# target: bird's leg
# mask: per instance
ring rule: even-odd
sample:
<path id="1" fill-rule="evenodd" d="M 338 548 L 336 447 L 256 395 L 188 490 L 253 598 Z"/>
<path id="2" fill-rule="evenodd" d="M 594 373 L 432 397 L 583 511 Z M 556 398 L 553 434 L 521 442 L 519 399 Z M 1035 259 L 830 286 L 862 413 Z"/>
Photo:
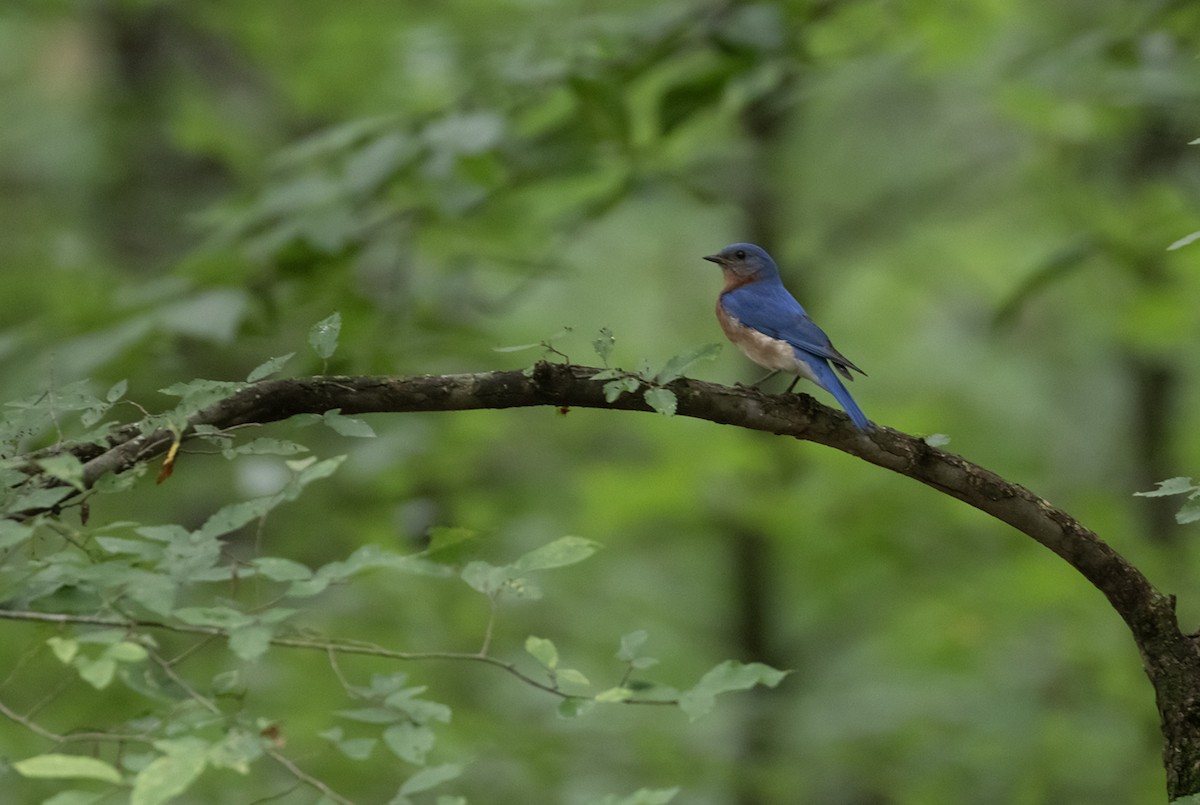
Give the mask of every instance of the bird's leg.
<path id="1" fill-rule="evenodd" d="M 800 379 L 800 375 L 796 375 L 785 391 L 784 393 L 791 393 L 797 384 Z"/>
<path id="2" fill-rule="evenodd" d="M 777 375 L 782 370 L 772 370 L 766 375 L 751 385 L 751 387 L 756 389 L 763 383 Z"/>
<path id="3" fill-rule="evenodd" d="M 777 375 L 782 370 L 771 370 L 768 374 L 757 381 L 747 386 L 739 381 L 734 384 L 736 388 L 746 388 L 757 389 L 763 383 Z"/>

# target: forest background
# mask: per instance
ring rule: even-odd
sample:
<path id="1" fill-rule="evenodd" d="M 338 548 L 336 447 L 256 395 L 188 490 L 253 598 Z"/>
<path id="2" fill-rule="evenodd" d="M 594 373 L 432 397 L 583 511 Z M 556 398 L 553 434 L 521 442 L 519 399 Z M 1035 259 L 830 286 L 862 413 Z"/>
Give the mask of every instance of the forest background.
<path id="1" fill-rule="evenodd" d="M 1099 533 L 1178 599 L 1185 629 L 1200 621 L 1200 551 L 1176 501 L 1133 497 L 1169 477 L 1198 473 L 1196 344 L 1200 343 L 1198 245 L 1180 244 L 1200 221 L 1200 5 L 1186 2 L 624 2 L 526 1 L 182 3 L 153 0 L 7 2 L 0 13 L 0 364 L 6 456 L 188 402 L 194 379 L 239 382 L 273 356 L 283 374 L 437 374 L 523 368 L 540 359 L 651 369 L 722 338 L 712 312 L 720 275 L 700 258 L 736 240 L 760 241 L 779 259 L 786 282 L 844 353 L 870 373 L 851 389 L 872 420 L 937 442 L 1049 498 Z M 697 803 L 1072 803 L 1161 801 L 1163 788 L 1155 703 L 1129 635 L 1100 595 L 1064 563 L 1008 527 L 909 480 L 812 444 L 654 413 L 541 409 L 388 415 L 277 424 L 227 443 L 185 446 L 169 479 L 155 485 L 158 466 L 57 519 L 0 531 L 4 608 L 84 617 L 106 612 L 239 633 L 239 638 L 10 621 L 0 624 L 0 747 L 4 789 L 23 802 L 145 801 L 273 801 L 668 802 Z M 488 634 L 491 653 L 532 678 L 599 692 L 635 683 L 687 691 L 726 659 L 791 671 L 690 712 L 612 702 L 564 713 L 558 696 L 472 659 L 412 660 L 290 649 L 271 638 L 324 636 L 407 652 L 475 652 Z M 541 597 L 459 578 L 471 561 L 508 566 L 550 544 L 559 551 L 535 577 Z M 728 347 L 687 374 L 726 384 L 756 380 L 757 369 Z M 186 531 L 196 548 L 169 566 L 163 546 Z M 445 551 L 432 568 L 397 559 L 430 547 Z M 104 766 L 38 766 L 63 754 L 97 759 Z M 325 566 L 338 584 L 300 591 Z"/>

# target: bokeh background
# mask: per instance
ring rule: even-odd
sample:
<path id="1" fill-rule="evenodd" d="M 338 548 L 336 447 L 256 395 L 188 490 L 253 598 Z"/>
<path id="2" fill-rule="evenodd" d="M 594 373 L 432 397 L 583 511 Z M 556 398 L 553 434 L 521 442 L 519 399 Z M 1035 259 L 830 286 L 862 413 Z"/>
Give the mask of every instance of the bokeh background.
<path id="1" fill-rule="evenodd" d="M 0 11 L 0 383 L 11 400 L 88 379 L 101 391 L 126 378 L 131 400 L 154 412 L 174 404 L 156 390 L 195 377 L 237 381 L 266 358 L 299 349 L 289 373 L 433 374 L 527 367 L 544 352 L 495 349 L 547 340 L 574 362 L 599 364 L 590 342 L 604 326 L 616 336 L 610 364 L 635 368 L 722 338 L 711 311 L 721 279 L 700 257 L 739 239 L 760 242 L 778 258 L 788 285 L 845 354 L 870 373 L 851 389 L 872 420 L 915 434 L 950 436 L 948 448 L 1037 491 L 1092 527 L 1178 599 L 1184 629 L 1200 618 L 1195 528 L 1174 523 L 1174 502 L 1131 497 L 1162 479 L 1197 472 L 1198 245 L 1167 248 L 1200 226 L 1200 68 L 1200 4 L 1178 0 L 738 3 L 545 0 L 169 2 L 165 0 L 9 0 Z M 1164 798 L 1154 701 L 1132 642 L 1102 597 L 1054 556 L 1010 529 L 911 481 L 811 444 L 657 415 L 541 410 L 369 417 L 375 440 L 275 425 L 270 433 L 349 457 L 339 472 L 237 539 L 238 547 L 320 566 L 367 544 L 418 551 L 434 525 L 476 530 L 487 558 L 500 562 L 568 533 L 606 546 L 588 562 L 544 576 L 545 598 L 501 609 L 495 653 L 518 660 L 527 634 L 553 638 L 567 663 L 615 684 L 619 636 L 645 628 L 654 681 L 684 688 L 726 657 L 793 670 L 778 688 L 728 696 L 698 723 L 671 709 L 605 706 L 579 719 L 559 719 L 555 700 L 483 666 L 342 659 L 340 673 L 356 682 L 401 669 L 454 712 L 430 758 L 472 764 L 442 791 L 475 802 L 589 802 L 606 794 L 679 786 L 678 803 L 879 805 L 1152 802 Z M 357 802 L 385 802 L 412 770 L 382 749 L 354 761 L 321 736 L 350 703 L 326 657 L 275 652 L 245 664 L 216 644 L 179 665 L 195 679 L 237 667 L 246 682 L 242 706 L 281 727 L 296 762 Z M 461 583 L 378 574 L 308 601 L 304 627 L 406 650 L 474 650 L 487 622 L 487 602 Z M 110 728 L 151 706 L 130 690 L 91 691 L 45 650 L 50 627 L 2 625 L 0 697 L 54 729 Z M 93 519 L 199 524 L 219 506 L 278 486 L 280 460 L 185 455 L 171 480 L 93 507 Z M 257 764 L 248 776 L 211 770 L 180 802 L 317 801 L 278 768 Z M 338 310 L 345 327 L 328 367 L 304 347 L 309 326 Z M 691 375 L 723 383 L 754 381 L 758 372 L 730 347 Z M 22 725 L 0 721 L 0 753 L 11 760 L 51 749 Z M 6 771 L 2 784 L 15 803 L 48 801 L 56 787 Z"/>

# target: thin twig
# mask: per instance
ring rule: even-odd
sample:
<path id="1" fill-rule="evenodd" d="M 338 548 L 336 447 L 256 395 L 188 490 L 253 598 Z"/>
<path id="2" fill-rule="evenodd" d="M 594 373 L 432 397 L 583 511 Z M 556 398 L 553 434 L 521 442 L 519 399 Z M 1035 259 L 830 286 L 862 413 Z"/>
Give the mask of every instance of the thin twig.
<path id="1" fill-rule="evenodd" d="M 57 744 L 88 741 L 133 742 L 150 744 L 154 740 L 144 735 L 137 735 L 94 731 L 62 734 L 56 733 L 47 729 L 31 719 L 16 712 L 0 700 L 0 714 L 40 736 Z"/>
<path id="2" fill-rule="evenodd" d="M 335 802 L 353 805 L 352 801 L 338 794 L 325 783 L 300 769 L 291 759 L 274 747 L 265 746 L 264 751 L 287 769 L 298 780 L 316 789 Z M 168 676 L 187 693 L 189 697 L 217 716 L 224 715 L 214 701 L 200 693 L 181 677 L 167 661 L 151 650 L 149 654 Z"/>
<path id="3" fill-rule="evenodd" d="M 298 767 L 292 760 L 275 748 L 267 747 L 265 752 L 283 766 L 297 779 L 314 788 L 333 801 L 345 805 L 354 805 L 353 801 L 337 793 L 321 780 L 310 775 Z"/>
<path id="4" fill-rule="evenodd" d="M 210 712 L 219 716 L 224 715 L 219 707 L 210 699 L 202 695 L 175 671 L 171 663 L 156 652 L 147 650 L 149 655 L 170 679 L 184 691 L 188 696 Z"/>
<path id="5" fill-rule="evenodd" d="M 502 670 L 531 686 L 563 699 L 585 699 L 590 697 L 568 694 L 521 671 L 514 663 L 491 656 L 472 652 L 401 652 L 367 642 L 297 637 L 275 636 L 268 642 L 275 646 L 382 658 L 405 661 L 450 660 L 482 663 Z M 0 619 L 82 625 L 89 625 L 129 629 L 159 629 L 173 632 L 224 637 L 229 633 L 218 627 L 187 624 L 174 624 L 158 621 L 135 619 L 124 620 L 104 617 L 16 610 L 0 610 Z M 621 703 L 639 705 L 678 705 L 678 699 L 630 699 Z"/>
<path id="6" fill-rule="evenodd" d="M 488 655 L 493 634 L 497 611 L 496 598 L 494 594 L 488 596 L 489 610 L 489 615 L 485 630 L 484 637 L 479 652 L 479 656 L 483 657 Z"/>

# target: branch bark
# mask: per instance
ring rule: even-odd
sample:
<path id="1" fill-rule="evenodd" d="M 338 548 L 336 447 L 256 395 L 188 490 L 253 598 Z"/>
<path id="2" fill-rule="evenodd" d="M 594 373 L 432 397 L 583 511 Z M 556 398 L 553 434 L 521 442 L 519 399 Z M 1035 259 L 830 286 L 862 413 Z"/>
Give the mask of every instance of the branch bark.
<path id="1" fill-rule="evenodd" d="M 885 427 L 863 435 L 842 415 L 806 395 L 767 395 L 752 389 L 734 388 L 683 378 L 666 385 L 678 399 L 677 415 L 817 442 L 918 481 L 1012 526 L 1063 558 L 1103 594 L 1130 630 L 1156 694 L 1163 740 L 1168 794 L 1171 799 L 1200 792 L 1200 652 L 1193 637 L 1182 633 L 1177 623 L 1173 597 L 1162 594 L 1138 570 L 1090 530 L 1040 496 L 961 457 L 930 446 L 920 439 Z M 184 438 L 199 424 L 225 429 L 251 423 L 268 423 L 304 413 L 320 414 L 335 408 L 347 414 L 425 412 L 546 406 L 651 411 L 640 393 L 625 393 L 613 402 L 606 400 L 602 381 L 593 380 L 596 368 L 541 362 L 529 372 L 513 371 L 418 377 L 336 376 L 272 380 L 255 383 L 192 415 Z M 84 462 L 84 485 L 89 488 L 106 473 L 119 473 L 166 452 L 177 436 L 165 429 L 144 435 L 128 425 L 114 432 L 105 446 L 88 445 L 64 446 Z"/>

